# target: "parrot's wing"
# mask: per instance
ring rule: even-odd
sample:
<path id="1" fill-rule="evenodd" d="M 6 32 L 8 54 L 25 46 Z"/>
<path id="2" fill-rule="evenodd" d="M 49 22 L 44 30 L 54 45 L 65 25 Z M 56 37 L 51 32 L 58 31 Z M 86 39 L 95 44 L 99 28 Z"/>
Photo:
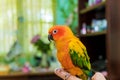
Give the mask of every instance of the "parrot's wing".
<path id="1" fill-rule="evenodd" d="M 89 56 L 88 56 L 86 48 L 82 43 L 83 42 L 81 42 L 77 39 L 78 40 L 75 39 L 74 41 L 74 39 L 70 41 L 69 46 L 69 50 L 70 56 L 74 65 L 80 68 L 84 71 L 85 74 L 89 75 L 90 69 L 91 69 L 91 65 L 89 60 Z"/>

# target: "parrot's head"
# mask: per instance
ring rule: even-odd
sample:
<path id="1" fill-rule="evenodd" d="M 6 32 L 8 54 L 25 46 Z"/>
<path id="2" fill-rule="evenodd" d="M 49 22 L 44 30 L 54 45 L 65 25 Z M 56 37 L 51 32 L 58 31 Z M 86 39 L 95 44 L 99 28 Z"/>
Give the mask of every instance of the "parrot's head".
<path id="1" fill-rule="evenodd" d="M 52 27 L 51 27 L 48 32 L 49 33 L 48 37 L 49 41 L 52 40 L 56 41 L 64 39 L 67 39 L 73 35 L 72 31 L 71 30 L 68 26 L 62 25 L 56 25 Z"/>

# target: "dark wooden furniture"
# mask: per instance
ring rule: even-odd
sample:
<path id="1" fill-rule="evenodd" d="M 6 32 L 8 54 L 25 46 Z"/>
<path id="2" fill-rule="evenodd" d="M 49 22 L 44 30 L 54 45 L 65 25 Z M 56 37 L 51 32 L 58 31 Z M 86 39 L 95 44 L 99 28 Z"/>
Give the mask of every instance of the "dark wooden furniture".
<path id="1" fill-rule="evenodd" d="M 0 74 L 0 80 L 62 80 L 62 79 L 55 75 L 54 72 L 39 72 L 41 73 L 37 72 L 38 73 L 34 72 L 27 73 L 17 72 L 13 72 L 15 73 L 11 73 L 4 75 L 1 76 Z"/>
<path id="2" fill-rule="evenodd" d="M 80 40 L 83 42 L 87 49 L 88 53 L 89 57 L 90 55 L 90 60 L 92 64 L 92 68 L 96 70 L 97 71 L 107 70 L 106 69 L 106 32 L 107 32 L 106 30 L 99 32 L 89 32 L 85 34 L 81 34 L 80 32 L 82 28 L 83 23 L 86 23 L 87 25 L 91 25 L 93 19 L 97 19 L 99 20 L 106 19 L 106 1 L 98 3 L 98 4 L 93 5 L 89 7 L 87 7 L 85 6 L 88 1 L 89 0 L 78 0 L 78 7 L 79 23 L 78 32 Z"/>
<path id="3" fill-rule="evenodd" d="M 108 65 L 109 79 L 112 80 L 120 80 L 120 4 L 119 6 L 120 0 L 114 0 L 116 1 L 112 0 L 107 0 L 107 13 L 108 27 L 107 36 L 108 34 L 107 39 L 107 51 Z"/>
<path id="4" fill-rule="evenodd" d="M 106 2 L 105 3 L 101 3 L 97 5 L 87 9 L 85 9 L 85 5 L 84 3 L 89 0 L 78 0 L 79 4 L 79 27 L 78 34 L 83 22 L 86 21 L 88 25 L 89 24 L 91 23 L 91 19 L 96 17 L 95 16 L 94 14 L 96 13 L 93 11 L 99 7 L 103 6 L 105 7 L 105 11 L 104 16 L 107 20 L 107 31 L 105 32 L 95 34 L 93 33 L 94 34 L 89 34 L 82 36 L 80 36 L 80 38 L 86 46 L 88 50 L 88 52 L 90 56 L 93 59 L 90 61 L 95 62 L 93 61 L 97 60 L 97 56 L 100 54 L 102 54 L 105 58 L 106 60 L 107 58 L 107 66 L 108 76 L 108 80 L 120 80 L 120 75 L 119 77 L 120 73 L 120 4 L 119 6 L 120 0 L 106 0 Z M 98 51 L 97 53 L 97 49 L 99 49 Z M 101 65 L 100 63 L 99 65 Z"/>

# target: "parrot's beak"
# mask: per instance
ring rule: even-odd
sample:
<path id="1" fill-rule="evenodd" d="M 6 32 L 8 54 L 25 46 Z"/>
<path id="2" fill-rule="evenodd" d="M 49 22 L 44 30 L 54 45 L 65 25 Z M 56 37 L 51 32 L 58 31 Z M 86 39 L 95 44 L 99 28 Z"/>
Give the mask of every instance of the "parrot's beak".
<path id="1" fill-rule="evenodd" d="M 53 37 L 50 33 L 48 36 L 48 40 L 50 41 L 53 40 Z"/>

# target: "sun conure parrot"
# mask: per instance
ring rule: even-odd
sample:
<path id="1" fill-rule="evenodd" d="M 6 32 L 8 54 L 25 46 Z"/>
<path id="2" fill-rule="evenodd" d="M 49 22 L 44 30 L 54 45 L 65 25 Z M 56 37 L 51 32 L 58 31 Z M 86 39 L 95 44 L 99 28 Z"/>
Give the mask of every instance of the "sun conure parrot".
<path id="1" fill-rule="evenodd" d="M 48 38 L 49 40 L 53 40 L 55 43 L 55 45 L 57 49 L 57 57 L 63 68 L 64 69 L 72 75 L 78 76 L 83 80 L 87 80 L 88 77 L 91 73 L 91 65 L 89 60 L 90 60 L 89 56 L 88 56 L 86 48 L 80 40 L 75 36 L 74 35 L 70 28 L 68 26 L 62 25 L 57 25 L 52 27 L 51 27 L 48 32 L 49 33 Z"/>

